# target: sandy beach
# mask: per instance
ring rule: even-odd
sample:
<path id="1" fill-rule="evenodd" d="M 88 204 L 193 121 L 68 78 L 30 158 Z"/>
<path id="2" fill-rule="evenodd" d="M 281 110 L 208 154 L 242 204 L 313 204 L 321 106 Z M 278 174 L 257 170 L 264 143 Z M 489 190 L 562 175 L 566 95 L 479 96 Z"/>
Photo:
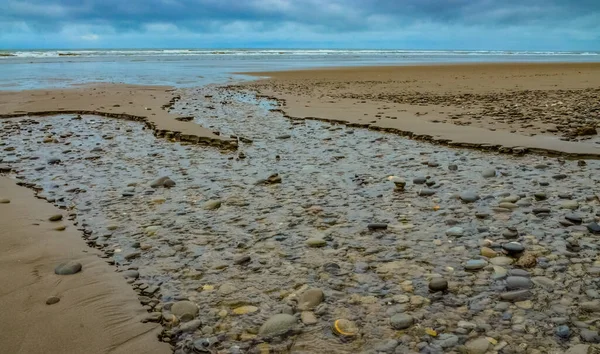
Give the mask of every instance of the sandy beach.
<path id="1" fill-rule="evenodd" d="M 252 73 L 257 76 L 271 78 L 243 85 L 267 96 L 281 100 L 282 109 L 289 117 L 322 119 L 347 123 L 456 146 L 475 147 L 496 150 L 505 148 L 509 151 L 514 148 L 576 156 L 600 157 L 600 148 L 597 143 L 598 96 L 600 92 L 600 65 L 596 63 L 541 63 L 501 63 L 497 64 L 472 64 L 343 68 Z"/>
<path id="2" fill-rule="evenodd" d="M 253 73 L 258 81 L 182 88 L 115 84 L 93 84 L 68 88 L 0 92 L 0 207 L 3 226 L 0 279 L 5 286 L 0 295 L 0 310 L 12 320 L 1 323 L 0 342 L 9 353 L 332 353 L 550 353 L 589 354 L 600 346 L 596 314 L 600 313 L 598 238 L 600 231 L 600 173 L 600 147 L 597 133 L 600 64 L 468 64 L 391 67 L 364 67 Z M 55 275 L 55 266 L 70 260 L 64 271 L 76 274 Z"/>

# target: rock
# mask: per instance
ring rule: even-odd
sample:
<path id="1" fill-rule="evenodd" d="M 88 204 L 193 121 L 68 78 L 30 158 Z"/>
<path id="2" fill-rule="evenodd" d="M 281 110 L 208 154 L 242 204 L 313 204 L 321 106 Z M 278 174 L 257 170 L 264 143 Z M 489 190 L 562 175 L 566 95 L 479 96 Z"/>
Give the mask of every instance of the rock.
<path id="1" fill-rule="evenodd" d="M 376 345 L 375 346 L 375 352 L 380 353 L 390 353 L 388 354 L 394 353 L 394 352 L 397 346 L 398 348 L 399 343 L 397 340 L 393 339 L 388 339 Z"/>
<path id="2" fill-rule="evenodd" d="M 61 159 L 56 157 L 50 157 L 47 161 L 47 163 L 52 165 L 59 164 L 61 161 Z"/>
<path id="3" fill-rule="evenodd" d="M 467 203 L 471 203 L 475 202 L 480 199 L 479 195 L 473 192 L 469 191 L 465 191 L 459 195 L 459 197 L 463 202 Z"/>
<path id="4" fill-rule="evenodd" d="M 305 242 L 307 246 L 315 248 L 318 247 L 323 247 L 325 246 L 327 242 L 324 239 L 320 238 L 310 238 L 305 241 Z"/>
<path id="5" fill-rule="evenodd" d="M 163 187 L 165 182 L 166 181 L 171 179 L 167 176 L 163 176 L 155 180 L 150 183 L 150 187 L 155 188 Z"/>
<path id="6" fill-rule="evenodd" d="M 510 202 L 502 202 L 498 204 L 498 207 L 501 208 L 507 209 L 511 210 L 519 208 L 517 207 L 519 206 L 515 204 Z"/>
<path id="7" fill-rule="evenodd" d="M 581 339 L 585 342 L 590 343 L 600 343 L 600 336 L 598 332 L 599 331 L 594 331 L 587 329 L 581 329 L 580 334 Z"/>
<path id="8" fill-rule="evenodd" d="M 137 279 L 139 276 L 139 272 L 135 270 L 127 270 L 123 272 L 122 271 L 122 275 L 127 279 Z"/>
<path id="9" fill-rule="evenodd" d="M 506 280 L 507 289 L 511 290 L 522 289 L 528 289 L 532 287 L 533 285 L 532 281 L 529 278 L 516 276 L 509 276 Z"/>
<path id="10" fill-rule="evenodd" d="M 171 188 L 175 186 L 177 184 L 174 181 L 169 178 L 168 178 L 163 182 L 163 186 L 166 188 Z"/>
<path id="11" fill-rule="evenodd" d="M 69 262 L 62 263 L 55 267 L 55 274 L 60 275 L 70 275 L 75 274 L 81 271 L 82 269 L 82 264 L 78 262 L 72 261 L 67 261 Z"/>
<path id="12" fill-rule="evenodd" d="M 524 251 L 524 247 L 521 243 L 515 242 L 508 242 L 510 243 L 505 243 L 501 246 L 505 251 L 512 255 L 514 254 L 518 254 Z"/>
<path id="13" fill-rule="evenodd" d="M 587 312 L 600 312 L 600 301 L 596 300 L 595 301 L 581 302 L 579 305 L 580 309 Z"/>
<path id="14" fill-rule="evenodd" d="M 318 288 L 312 288 L 303 292 L 300 296 L 298 300 L 298 310 L 303 311 L 311 310 L 313 309 L 323 302 L 324 298 L 324 294 L 322 290 Z"/>
<path id="15" fill-rule="evenodd" d="M 579 202 L 575 200 L 567 200 L 565 201 L 564 201 L 560 204 L 561 208 L 566 209 L 575 210 L 579 208 Z"/>
<path id="16" fill-rule="evenodd" d="M 498 257 L 497 257 L 490 259 L 490 263 L 497 266 L 507 266 L 513 263 L 513 259 L 508 257 L 500 256 Z"/>
<path id="17" fill-rule="evenodd" d="M 520 267 L 523 268 L 532 268 L 536 266 L 537 262 L 537 258 L 535 254 L 531 253 L 525 252 L 517 261 L 515 264 Z"/>
<path id="18" fill-rule="evenodd" d="M 562 339 L 567 339 L 571 336 L 571 332 L 570 328 L 566 325 L 561 325 L 557 327 L 555 332 L 557 336 L 561 338 Z"/>
<path id="19" fill-rule="evenodd" d="M 514 302 L 527 300 L 532 294 L 529 290 L 514 290 L 516 291 L 511 291 L 499 294 L 502 300 Z"/>
<path id="20" fill-rule="evenodd" d="M 394 183 L 395 187 L 395 190 L 399 191 L 403 191 L 404 190 L 406 185 L 406 181 L 403 178 L 395 176 L 391 176 L 390 178 L 389 176 L 389 180 Z"/>
<path id="21" fill-rule="evenodd" d="M 425 184 L 428 178 L 420 176 L 413 179 L 413 183 L 418 185 L 423 184 Z"/>
<path id="22" fill-rule="evenodd" d="M 434 342 L 435 344 L 444 349 L 447 349 L 455 347 L 459 342 L 459 337 L 455 335 L 447 333 L 442 333 L 444 334 L 440 334 L 438 338 Z"/>
<path id="23" fill-rule="evenodd" d="M 552 291 L 555 287 L 556 285 L 554 281 L 546 277 L 540 276 L 538 277 L 534 277 L 532 278 L 532 282 L 536 285 L 541 287 L 548 291 Z"/>
<path id="24" fill-rule="evenodd" d="M 301 320 L 304 325 L 312 325 L 317 323 L 318 321 L 313 311 L 304 311 L 302 312 L 301 313 Z"/>
<path id="25" fill-rule="evenodd" d="M 141 252 L 133 252 L 126 254 L 124 257 L 125 260 L 132 260 L 141 256 Z"/>
<path id="26" fill-rule="evenodd" d="M 251 257 L 248 255 L 239 255 L 234 258 L 234 264 L 240 265 L 243 264 L 247 263 L 251 261 Z"/>
<path id="27" fill-rule="evenodd" d="M 48 305 L 52 305 L 58 303 L 60 300 L 60 298 L 55 296 L 51 296 L 46 300 L 46 304 Z"/>
<path id="28" fill-rule="evenodd" d="M 433 278 L 429 283 L 428 287 L 430 291 L 435 292 L 439 292 L 446 291 L 448 288 L 448 281 L 442 278 Z"/>
<path id="29" fill-rule="evenodd" d="M 490 348 L 491 344 L 488 340 L 487 338 L 478 338 L 473 340 L 469 341 L 465 344 L 466 349 L 468 354 L 486 354 L 487 352 Z"/>
<path id="30" fill-rule="evenodd" d="M 578 344 L 569 348 L 565 353 L 566 354 L 591 354 L 590 351 L 590 346 L 588 345 L 582 344 Z"/>
<path id="31" fill-rule="evenodd" d="M 339 319 L 334 322 L 332 328 L 334 334 L 343 337 L 353 337 L 357 335 L 359 331 L 355 323 L 349 320 L 345 319 Z"/>
<path id="32" fill-rule="evenodd" d="M 458 166 L 455 164 L 449 164 L 448 166 L 448 170 L 451 171 L 456 171 L 458 170 Z"/>
<path id="33" fill-rule="evenodd" d="M 495 169 L 494 168 L 491 168 L 487 169 L 482 172 L 482 176 L 485 178 L 489 178 L 496 177 L 497 173 Z"/>
<path id="34" fill-rule="evenodd" d="M 580 225 L 582 222 L 583 221 L 581 217 L 575 214 L 567 214 L 565 217 L 565 219 L 571 222 L 576 225 Z"/>
<path id="35" fill-rule="evenodd" d="M 401 314 L 396 314 L 391 317 L 390 320 L 391 327 L 397 330 L 401 330 L 406 329 L 412 326 L 414 322 L 414 318 L 413 317 L 409 315 L 404 313 L 399 313 Z"/>
<path id="36" fill-rule="evenodd" d="M 202 324 L 201 320 L 197 319 L 193 320 L 191 320 L 187 322 L 180 325 L 179 330 L 184 333 L 196 331 Z"/>
<path id="37" fill-rule="evenodd" d="M 482 256 L 486 257 L 487 258 L 493 258 L 497 256 L 497 252 L 494 250 L 490 248 L 486 247 L 482 247 L 480 252 Z"/>
<path id="38" fill-rule="evenodd" d="M 0 173 L 9 173 L 12 169 L 12 167 L 7 165 L 1 164 L 0 165 Z"/>
<path id="39" fill-rule="evenodd" d="M 296 317 L 288 314 L 276 314 L 268 319 L 260 328 L 258 332 L 260 336 L 267 337 L 283 334 L 288 331 L 294 328 L 298 322 Z"/>
<path id="40" fill-rule="evenodd" d="M 62 220 L 63 216 L 64 215 L 59 214 L 55 214 L 55 215 L 50 216 L 48 220 L 52 222 L 54 222 Z"/>
<path id="41" fill-rule="evenodd" d="M 538 214 L 547 214 L 551 212 L 552 211 L 548 208 L 544 207 L 533 208 L 532 212 L 537 215 Z"/>
<path id="42" fill-rule="evenodd" d="M 574 132 L 575 135 L 578 136 L 584 136 L 597 135 L 597 129 L 593 125 L 590 125 L 586 126 L 578 127 Z"/>
<path id="43" fill-rule="evenodd" d="M 547 199 L 547 197 L 546 193 L 542 192 L 537 192 L 535 193 L 534 194 L 534 198 L 539 201 L 542 201 Z"/>
<path id="44" fill-rule="evenodd" d="M 385 230 L 388 228 L 388 224 L 384 223 L 371 223 L 367 225 L 367 228 L 370 230 Z"/>
<path id="45" fill-rule="evenodd" d="M 588 229 L 590 233 L 595 234 L 600 234 L 600 226 L 598 223 L 594 222 L 591 223 L 587 225 L 587 229 Z"/>
<path id="46" fill-rule="evenodd" d="M 197 305 L 193 302 L 185 300 L 181 300 L 183 301 L 178 301 L 173 304 L 170 311 L 174 315 L 183 322 L 190 321 L 195 318 L 198 313 L 199 309 Z"/>
<path id="47" fill-rule="evenodd" d="M 10 202 L 10 200 L 5 198 L 0 198 L 0 204 L 9 204 Z"/>
<path id="48" fill-rule="evenodd" d="M 205 210 L 214 210 L 220 208 L 222 201 L 217 199 L 218 200 L 210 200 L 204 203 L 203 208 Z"/>
<path id="49" fill-rule="evenodd" d="M 460 237 L 464 235 L 464 229 L 460 227 L 453 227 L 447 230 L 446 231 L 446 235 L 450 237 Z"/>
<path id="50" fill-rule="evenodd" d="M 472 271 L 475 270 L 479 270 L 487 266 L 487 262 L 485 260 L 479 259 L 471 259 L 473 260 L 468 260 L 465 265 L 465 269 L 468 270 Z"/>
<path id="51" fill-rule="evenodd" d="M 247 306 L 241 306 L 236 308 L 232 310 L 233 313 L 237 315 L 242 315 L 256 312 L 257 310 L 258 312 L 258 307 L 249 305 L 245 305 Z"/>
<path id="52" fill-rule="evenodd" d="M 60 225 L 54 228 L 53 229 L 53 230 L 58 231 L 64 231 L 67 227 L 64 225 Z"/>
<path id="53" fill-rule="evenodd" d="M 416 193 L 420 196 L 431 196 L 435 194 L 436 192 L 435 190 L 429 189 L 421 189 Z"/>

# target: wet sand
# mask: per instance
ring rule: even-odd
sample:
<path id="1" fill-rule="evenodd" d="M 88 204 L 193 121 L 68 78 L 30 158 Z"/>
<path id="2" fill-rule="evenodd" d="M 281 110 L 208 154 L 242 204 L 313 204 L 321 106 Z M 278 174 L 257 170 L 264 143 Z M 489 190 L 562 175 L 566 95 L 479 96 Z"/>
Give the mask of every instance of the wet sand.
<path id="1" fill-rule="evenodd" d="M 167 109 L 179 98 L 172 88 L 159 86 L 144 86 L 117 84 L 91 84 L 79 86 L 75 88 L 19 91 L 0 91 L 0 118 L 17 117 L 27 115 L 34 116 L 71 113 L 80 114 L 89 114 L 140 121 L 145 123 L 150 128 L 154 130 L 155 135 L 173 140 L 180 140 L 195 143 L 236 149 L 237 141 L 229 137 L 223 137 L 214 132 L 197 125 L 186 123 L 192 118 L 168 114 Z"/>
<path id="2" fill-rule="evenodd" d="M 251 73 L 257 76 L 271 78 L 241 85 L 259 93 L 280 100 L 283 112 L 290 117 L 319 119 L 348 123 L 450 145 L 519 152 L 526 150 L 541 153 L 556 153 L 582 157 L 600 157 L 596 122 L 599 117 L 598 100 L 600 93 L 600 63 L 572 64 L 504 64 L 480 64 L 347 68 Z"/>
<path id="3" fill-rule="evenodd" d="M 0 206 L 1 240 L 0 261 L 0 284 L 0 307 L 3 319 L 0 323 L 0 341 L 3 353 L 26 354 L 105 353 L 171 353 L 168 344 L 159 343 L 156 339 L 161 329 L 159 325 L 139 322 L 148 315 L 137 300 L 134 292 L 126 283 L 121 274 L 99 257 L 99 253 L 87 246 L 82 239 L 80 233 L 66 220 L 54 222 L 47 221 L 50 216 L 65 213 L 42 200 L 36 199 L 28 189 L 15 186 L 15 180 L 0 176 L 0 199 L 5 199 Z M 81 272 L 71 275 L 56 275 L 53 268 L 66 261 L 80 262 L 83 268 Z M 45 304 L 50 297 L 59 297 L 59 302 L 50 305 Z M 68 226 L 63 232 L 54 230 L 61 225 Z"/>

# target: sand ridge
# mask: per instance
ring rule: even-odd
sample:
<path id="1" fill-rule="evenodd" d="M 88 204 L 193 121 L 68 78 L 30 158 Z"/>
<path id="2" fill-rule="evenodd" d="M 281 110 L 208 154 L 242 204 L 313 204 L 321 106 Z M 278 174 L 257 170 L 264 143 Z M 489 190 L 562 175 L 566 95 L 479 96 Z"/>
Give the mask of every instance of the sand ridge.
<path id="1" fill-rule="evenodd" d="M 168 109 L 179 97 L 172 88 L 164 86 L 147 86 L 116 84 L 90 84 L 72 88 L 17 91 L 0 91 L 0 118 L 7 118 L 28 115 L 77 114 L 89 114 L 140 121 L 145 122 L 148 127 L 154 130 L 157 137 L 164 137 L 170 139 L 231 149 L 237 149 L 237 140 L 221 136 L 214 132 L 190 121 L 194 117 L 182 117 L 168 113 Z"/>
<path id="2" fill-rule="evenodd" d="M 0 284 L 0 304 L 4 320 L 0 322 L 0 341 L 3 353 L 20 354 L 68 354 L 140 353 L 157 354 L 172 352 L 168 344 L 159 342 L 157 337 L 162 328 L 157 324 L 139 322 L 148 315 L 137 300 L 136 294 L 121 275 L 99 257 L 97 251 L 88 247 L 77 230 L 66 221 L 50 222 L 48 217 L 62 212 L 43 200 L 34 198 L 30 191 L 22 187 L 16 187 L 13 180 L 6 177 L 0 177 L 0 196 L 11 203 L 0 204 L 0 219 L 3 226 L 0 232 L 1 247 L 0 252 Z M 83 271 L 72 275 L 55 275 L 54 268 L 64 261 L 77 261 L 83 265 Z M 53 295 L 61 299 L 58 303 L 47 305 L 46 300 Z M 60 225 L 67 225 L 66 231 L 53 230 Z"/>
<path id="3" fill-rule="evenodd" d="M 261 95 L 280 100 L 284 114 L 294 118 L 309 118 L 346 123 L 442 143 L 453 146 L 474 147 L 495 150 L 521 152 L 529 150 L 534 152 L 598 158 L 600 154 L 600 147 L 594 138 L 600 113 L 597 102 L 600 95 L 600 63 L 569 64 L 503 63 L 499 64 L 476 64 L 360 67 L 250 73 L 263 78 L 255 82 L 244 83 L 233 88 L 253 89 Z"/>

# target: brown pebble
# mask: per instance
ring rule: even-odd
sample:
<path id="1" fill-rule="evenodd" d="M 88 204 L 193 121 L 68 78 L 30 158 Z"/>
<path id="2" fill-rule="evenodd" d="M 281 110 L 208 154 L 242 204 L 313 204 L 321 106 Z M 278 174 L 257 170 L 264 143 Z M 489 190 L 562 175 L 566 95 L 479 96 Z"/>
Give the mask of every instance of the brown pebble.
<path id="1" fill-rule="evenodd" d="M 9 199 L 1 198 L 0 199 L 0 204 L 6 204 L 10 203 L 10 200 Z"/>
<path id="2" fill-rule="evenodd" d="M 53 215 L 47 220 L 52 221 L 58 221 L 62 220 L 63 216 L 60 214 L 55 214 L 57 215 Z"/>
<path id="3" fill-rule="evenodd" d="M 66 227 L 65 225 L 61 225 L 55 228 L 54 229 L 54 230 L 59 231 L 63 231 L 67 228 Z"/>
<path id="4" fill-rule="evenodd" d="M 46 304 L 48 305 L 52 305 L 58 303 L 60 300 L 60 298 L 55 296 L 51 296 L 46 300 Z"/>

